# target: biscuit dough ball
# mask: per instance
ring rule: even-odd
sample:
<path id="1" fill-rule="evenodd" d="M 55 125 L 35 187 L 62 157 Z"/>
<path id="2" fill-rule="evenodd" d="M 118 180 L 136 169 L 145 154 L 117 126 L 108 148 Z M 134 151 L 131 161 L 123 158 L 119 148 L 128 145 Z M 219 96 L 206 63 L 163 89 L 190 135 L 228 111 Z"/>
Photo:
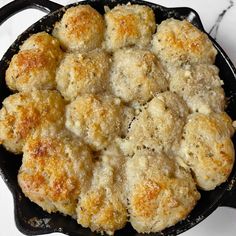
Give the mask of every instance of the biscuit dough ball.
<path id="1" fill-rule="evenodd" d="M 170 92 L 167 92 L 159 94 L 150 101 L 135 118 L 131 124 L 126 139 L 121 143 L 121 147 L 125 154 L 132 156 L 137 150 L 145 149 L 162 151 L 163 150 L 167 152 L 174 149 L 178 146 L 182 133 L 182 129 L 185 123 L 185 120 L 188 114 L 188 110 L 186 105 L 182 99 L 177 95 Z"/>
<path id="2" fill-rule="evenodd" d="M 53 135 L 47 135 L 47 130 L 42 133 L 38 132 L 28 139 L 24 147 L 22 165 L 19 171 L 18 178 L 18 182 L 23 192 L 29 199 L 37 204 L 49 213 L 58 211 L 64 214 L 76 217 L 76 209 L 78 197 L 86 188 L 90 183 L 92 171 L 92 154 L 88 147 L 84 144 L 66 135 L 56 133 Z"/>
<path id="3" fill-rule="evenodd" d="M 37 129 L 44 127 L 49 127 L 49 125 L 54 124 L 54 128 L 61 129 L 64 125 L 64 117 L 65 103 L 63 99 L 58 92 L 54 91 L 50 91 L 42 90 L 40 91 L 36 90 L 31 92 L 23 92 L 14 94 L 6 98 L 3 102 L 3 106 L 0 112 L 0 143 L 4 145 L 6 149 L 17 154 L 22 152 L 23 145 L 29 136 Z"/>
<path id="4" fill-rule="evenodd" d="M 173 70 L 174 67 L 179 67 L 185 64 L 198 64 L 203 63 L 212 64 L 214 63 L 217 52 L 212 43 L 206 34 L 202 32 L 192 24 L 185 20 L 182 21 L 171 18 L 161 22 L 162 23 L 158 26 L 157 33 L 154 35 L 152 43 L 152 49 L 161 60 L 168 70 L 169 71 Z"/>
<path id="5" fill-rule="evenodd" d="M 60 21 L 56 23 L 53 31 L 53 35 L 58 38 L 63 48 L 68 51 L 78 51 L 83 52 L 95 49 L 95 48 L 100 47 L 104 38 L 104 34 L 105 26 L 103 18 L 95 9 L 88 5 L 80 5 L 78 6 L 69 8 L 65 13 Z"/>
<path id="6" fill-rule="evenodd" d="M 155 55 L 149 51 L 145 50 L 135 49 L 122 49 L 115 52 L 113 56 L 113 62 L 111 70 L 110 82 L 113 93 L 124 101 L 127 102 L 138 102 L 143 104 L 152 98 L 156 94 L 167 90 L 168 84 L 163 69 Z"/>
<path id="7" fill-rule="evenodd" d="M 230 138 L 234 131 L 232 124 L 232 120 L 228 117 L 226 113 L 212 113 L 208 115 L 194 113 L 188 117 L 188 122 L 184 128 L 183 139 L 181 144 L 180 155 L 184 164 L 190 168 L 194 174 L 198 186 L 204 190 L 213 190 L 217 186 L 226 181 L 232 169 L 234 162 L 234 146 Z"/>
<path id="8" fill-rule="evenodd" d="M 181 167 L 167 156 L 163 154 L 152 152 L 146 150 L 137 152 L 134 156 L 127 161 L 126 171 L 127 177 L 128 201 L 129 203 L 128 208 L 130 215 L 130 221 L 133 227 L 140 233 L 158 232 L 177 223 L 181 220 L 185 219 L 194 207 L 200 196 L 198 192 L 194 181 L 190 173 Z"/>
<path id="9" fill-rule="evenodd" d="M 109 73 L 109 57 L 107 53 L 100 50 L 96 50 L 91 52 L 82 54 L 80 53 L 74 54 L 70 53 L 66 54 L 59 67 L 56 75 L 57 89 L 59 90 L 66 100 L 74 100 L 78 95 L 82 95 L 88 93 L 95 93 L 102 92 L 106 87 L 107 82 Z"/>
<path id="10" fill-rule="evenodd" d="M 223 83 L 218 76 L 219 70 L 216 66 L 211 65 L 201 64 L 202 65 L 189 66 L 176 72 L 170 82 L 170 90 L 180 95 L 186 102 L 188 106 L 192 112 L 198 112 L 207 114 L 212 111 L 219 112 L 223 112 L 225 105 L 225 100 L 224 91 L 221 86 Z"/>
<path id="11" fill-rule="evenodd" d="M 37 50 L 26 50 L 18 53 L 19 54 L 14 55 L 8 68 L 6 72 L 6 82 L 8 86 L 11 90 L 26 91 L 30 91 L 36 89 L 52 89 L 56 87 L 55 78 L 55 74 L 56 68 L 58 63 L 46 52 Z"/>
<path id="12" fill-rule="evenodd" d="M 78 223 L 85 227 L 89 227 L 93 231 L 101 232 L 101 233 L 105 232 L 110 235 L 113 235 L 115 231 L 124 227 L 126 223 L 128 214 L 126 208 L 127 203 L 125 191 L 125 172 L 124 167 L 125 159 L 124 157 L 115 145 L 108 148 L 108 150 L 102 153 L 99 157 L 99 161 L 95 165 L 93 172 L 93 177 L 91 186 L 89 190 L 85 193 L 80 196 L 77 209 L 77 219 Z"/>
<path id="13" fill-rule="evenodd" d="M 125 114 L 126 107 L 121 103 L 120 99 L 114 97 L 109 95 L 100 96 L 98 95 L 83 95 L 85 96 L 80 96 L 66 107 L 66 127 L 72 132 L 80 138 L 90 145 L 96 150 L 100 150 L 104 148 L 118 136 L 122 134 L 123 129 L 122 124 L 125 117 L 124 112 Z"/>
<path id="14" fill-rule="evenodd" d="M 62 57 L 62 52 L 58 40 L 57 40 L 45 32 L 41 32 L 33 35 L 28 39 L 25 42 L 21 47 L 20 52 L 12 57 L 10 64 L 6 72 L 5 80 L 8 86 L 11 90 L 24 91 L 29 91 L 37 89 L 54 89 L 56 86 L 55 77 L 56 73 L 56 69 Z"/>
<path id="15" fill-rule="evenodd" d="M 150 43 L 152 36 L 156 29 L 155 16 L 153 10 L 149 7 L 141 5 L 134 5 L 129 4 L 125 5 L 119 5 L 105 13 L 106 30 L 105 37 L 105 42 L 107 49 L 113 51 L 118 49 L 122 47 L 136 45 L 140 47 L 146 47 Z"/>
<path id="16" fill-rule="evenodd" d="M 52 53 L 54 57 L 59 57 L 62 52 L 60 48 L 60 44 L 58 40 L 59 39 L 57 39 L 46 32 L 40 32 L 30 36 L 23 44 L 20 48 L 21 51 L 27 50 L 38 49 L 42 51 L 50 51 L 50 53 Z"/>

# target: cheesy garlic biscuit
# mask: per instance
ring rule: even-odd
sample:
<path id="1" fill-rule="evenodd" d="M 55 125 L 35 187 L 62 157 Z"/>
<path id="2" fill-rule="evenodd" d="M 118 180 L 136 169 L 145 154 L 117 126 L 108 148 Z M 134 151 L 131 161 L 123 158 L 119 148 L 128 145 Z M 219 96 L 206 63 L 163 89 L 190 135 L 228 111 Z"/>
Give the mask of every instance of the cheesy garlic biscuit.
<path id="1" fill-rule="evenodd" d="M 114 51 L 120 48 L 127 46 L 131 46 L 135 45 L 141 47 L 146 47 L 149 43 L 156 28 L 155 17 L 153 10 L 147 6 L 141 5 L 134 5 L 129 4 L 125 5 L 119 5 L 115 7 L 111 10 L 107 11 L 105 15 L 106 28 L 105 39 L 106 48 L 110 51 Z"/>
<path id="2" fill-rule="evenodd" d="M 62 52 L 58 40 L 53 37 L 45 32 L 41 32 L 31 36 L 24 43 L 21 47 L 21 49 L 18 54 L 15 54 L 12 58 L 9 66 L 6 72 L 5 80 L 8 86 L 11 90 L 18 91 L 28 91 L 40 89 L 56 89 L 56 84 L 55 79 L 57 67 L 62 57 Z"/>
<path id="3" fill-rule="evenodd" d="M 143 104 L 152 98 L 158 93 L 166 91 L 168 88 L 168 84 L 165 75 L 165 73 L 159 61 L 154 54 L 147 50 L 142 50 L 132 48 L 134 49 L 123 49 L 116 51 L 113 55 L 113 61 L 111 70 L 110 81 L 111 87 L 114 94 L 119 97 L 125 102 L 130 103 L 138 103 Z"/>
<path id="4" fill-rule="evenodd" d="M 79 195 L 84 191 L 89 184 L 91 179 L 93 163 L 92 162 L 92 155 L 90 149 L 83 143 L 63 133 L 48 134 L 48 130 L 42 130 L 44 131 L 34 133 L 27 141 L 24 147 L 22 165 L 19 171 L 18 178 L 18 182 L 23 192 L 29 199 L 37 204 L 49 213 L 58 211 L 66 215 L 69 215 L 75 218 L 76 216 L 76 208 Z"/>
<path id="5" fill-rule="evenodd" d="M 178 222 L 186 218 L 187 216 L 193 208 L 200 197 L 193 179 L 190 172 L 186 171 L 171 159 L 163 154 L 143 150 L 137 152 L 133 157 L 128 160 L 126 168 L 126 172 L 128 181 L 127 192 L 128 190 L 128 201 L 129 203 L 128 208 L 130 215 L 130 221 L 133 227 L 140 233 L 158 232 L 177 223 Z"/>
<path id="6" fill-rule="evenodd" d="M 0 112 L 0 141 L 6 148 L 8 150 L 15 153 L 21 153 L 24 145 L 27 139 L 36 129 L 40 129 L 47 126 L 50 131 L 51 124 L 54 124 L 53 129 L 57 129 L 60 130 L 64 125 L 65 120 L 64 118 L 65 106 L 65 102 L 58 92 L 54 91 L 38 90 L 30 92 L 23 92 L 14 94 L 6 98 L 3 102 L 3 106 Z"/>
<path id="7" fill-rule="evenodd" d="M 69 8 L 65 13 L 60 21 L 56 23 L 53 31 L 53 35 L 58 38 L 63 48 L 67 51 L 76 51 L 83 52 L 95 49 L 101 47 L 102 42 L 104 38 L 104 34 L 105 26 L 103 18 L 95 9 L 88 5 L 80 5 L 78 6 Z"/>
<path id="8" fill-rule="evenodd" d="M 197 183 L 199 187 L 205 190 L 213 190 L 217 186 L 226 181 L 232 169 L 234 162 L 235 151 L 234 150 L 234 146 L 230 138 L 234 131 L 230 117 L 225 113 L 212 113 L 208 115 L 198 113 L 194 113 L 188 117 L 187 125 L 184 127 L 183 138 L 181 144 L 180 155 L 185 165 L 192 170 Z"/>

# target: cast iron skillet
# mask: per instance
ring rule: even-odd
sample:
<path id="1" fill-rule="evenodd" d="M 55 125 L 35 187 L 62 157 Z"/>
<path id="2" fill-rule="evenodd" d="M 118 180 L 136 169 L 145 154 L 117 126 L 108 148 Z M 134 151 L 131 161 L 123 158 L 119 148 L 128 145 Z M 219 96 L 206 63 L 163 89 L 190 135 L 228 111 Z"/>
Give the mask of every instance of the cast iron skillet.
<path id="1" fill-rule="evenodd" d="M 12 57 L 19 49 L 19 45 L 32 34 L 37 32 L 44 31 L 51 32 L 54 23 L 60 19 L 67 8 L 80 4 L 89 4 L 103 14 L 104 12 L 104 4 L 112 8 L 119 3 L 125 3 L 129 2 L 139 4 L 144 4 L 150 6 L 154 11 L 156 15 L 156 21 L 159 23 L 166 18 L 173 17 L 177 19 L 187 19 L 204 32 L 204 29 L 198 14 L 193 10 L 189 8 L 167 8 L 154 4 L 137 0 L 93 0 L 72 4 L 65 7 L 53 2 L 45 0 L 16 0 L 3 7 L 0 11 L 0 25 L 12 15 L 27 8 L 35 8 L 43 11 L 49 14 L 44 17 L 33 25 L 18 37 L 5 54 L 0 62 L 0 97 L 1 101 L 11 93 L 5 83 L 5 72 Z M 17 173 L 21 163 L 21 156 L 16 157 L 14 154 L 7 152 L 1 145 L 0 150 L 0 173 L 14 197 L 15 211 L 15 221 L 18 228 L 21 232 L 27 235 L 47 234 L 53 232 L 61 232 L 73 236 L 91 236 L 97 235 L 89 230 L 81 227 L 73 220 L 60 214 L 48 214 L 35 204 L 29 201 L 22 193 L 17 183 Z M 150 234 L 150 236 L 167 235 L 176 235 L 185 231 L 199 223 L 215 210 L 219 206 L 228 206 L 236 208 L 236 163 L 227 182 L 224 183 L 213 191 L 205 192 L 201 192 L 201 199 L 186 220 L 180 222 L 174 226 L 166 229 L 160 233 Z M 224 87 L 228 102 L 227 113 L 236 121 L 236 70 L 228 57 L 216 42 L 212 39 L 213 42 L 218 51 L 216 63 L 220 70 L 220 76 L 224 81 Z M 115 235 L 123 235 L 136 236 L 140 235 L 128 224 L 124 229 L 117 231 Z M 236 149 L 236 136 L 234 136 L 233 141 Z"/>

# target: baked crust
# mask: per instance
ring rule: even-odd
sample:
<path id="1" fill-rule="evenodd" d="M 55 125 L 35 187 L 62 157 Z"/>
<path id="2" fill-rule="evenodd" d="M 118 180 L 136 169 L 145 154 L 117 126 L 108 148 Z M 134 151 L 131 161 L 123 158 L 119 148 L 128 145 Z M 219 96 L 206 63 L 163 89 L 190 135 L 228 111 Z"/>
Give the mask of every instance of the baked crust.
<path id="1" fill-rule="evenodd" d="M 85 95 L 79 97 L 68 105 L 66 109 L 66 127 L 72 132 L 80 138 L 90 145 L 96 150 L 101 150 L 105 148 L 117 137 L 122 136 L 123 127 L 122 126 L 123 120 L 125 120 L 126 107 L 121 103 L 120 99 L 113 96 L 108 95 L 104 96 L 92 95 Z"/>
<path id="2" fill-rule="evenodd" d="M 124 183 L 126 182 L 125 167 L 126 160 L 119 148 L 116 144 L 112 144 L 106 149 L 108 150 L 102 152 L 99 158 L 99 162 L 97 162 L 93 170 L 93 174 L 92 183 L 90 188 L 85 194 L 81 194 L 78 204 L 77 211 L 77 219 L 78 223 L 85 227 L 90 227 L 92 231 L 105 232 L 108 234 L 113 235 L 115 231 L 124 227 L 128 219 L 127 202 L 125 190 L 126 186 Z"/>
<path id="3" fill-rule="evenodd" d="M 207 114 L 212 111 L 216 112 L 220 112 L 224 111 L 225 105 L 225 97 L 223 87 L 222 89 L 223 81 L 219 77 L 219 70 L 216 66 L 212 65 L 204 64 L 198 64 L 200 65 L 188 66 L 177 71 L 172 77 L 170 81 L 170 91 L 176 92 L 178 94 L 183 98 L 192 112 L 198 112 Z"/>
<path id="4" fill-rule="evenodd" d="M 51 124 L 54 124 L 52 128 L 53 129 L 61 130 L 64 125 L 65 120 L 64 118 L 65 102 L 58 92 L 55 91 L 43 90 L 40 91 L 36 90 L 31 92 L 23 92 L 14 94 L 6 98 L 3 102 L 3 106 L 0 112 L 0 141 L 6 148 L 8 150 L 17 154 L 22 152 L 22 149 L 26 141 L 31 134 L 37 129 L 48 128 L 50 131 L 51 127 Z"/>
<path id="5" fill-rule="evenodd" d="M 179 221 L 185 219 L 191 210 L 192 210 L 200 196 L 198 192 L 194 181 L 190 173 L 182 168 L 173 160 L 163 154 L 145 150 L 142 150 L 135 153 L 133 157 L 127 161 L 126 169 L 128 190 L 128 209 L 130 213 L 130 221 L 132 225 L 138 232 L 143 233 L 157 232 L 173 225 Z"/>
<path id="6" fill-rule="evenodd" d="M 169 72 L 173 71 L 178 68 L 185 64 L 214 64 L 217 52 L 212 43 L 206 34 L 202 32 L 197 28 L 186 20 L 182 20 L 182 21 L 171 18 L 161 22 L 161 23 L 158 27 L 157 33 L 153 36 L 152 45 L 152 49 L 156 55 L 160 58 L 163 64 Z"/>
<path id="7" fill-rule="evenodd" d="M 128 49 L 121 49 L 114 52 L 110 77 L 110 82 L 112 91 L 116 96 L 121 98 L 124 102 L 131 103 L 136 104 L 134 103 L 144 104 L 152 98 L 158 93 L 166 91 L 168 87 L 168 84 L 166 79 L 166 75 L 159 61 L 154 54 L 147 50 L 143 50 L 134 48 L 130 48 Z"/>
<path id="8" fill-rule="evenodd" d="M 18 178 L 18 182 L 24 194 L 32 201 L 36 203 L 49 213 L 58 211 L 64 214 L 76 217 L 76 208 L 79 195 L 86 190 L 91 178 L 93 165 L 92 160 L 92 154 L 89 148 L 83 143 L 63 133 L 48 133 L 48 129 L 45 130 L 37 131 L 28 139 L 24 147 L 22 165 L 19 171 Z"/>
<path id="9" fill-rule="evenodd" d="M 233 133 L 232 121 L 226 113 L 212 113 L 208 115 L 194 113 L 189 116 L 183 134 L 183 139 L 181 143 L 180 155 L 185 164 L 192 170 L 198 186 L 205 190 L 210 190 L 215 189 L 215 187 L 226 181 L 233 167 L 235 154 L 234 150 L 234 146 L 230 138 Z"/>
<path id="10" fill-rule="evenodd" d="M 55 79 L 57 67 L 62 57 L 62 52 L 58 40 L 45 32 L 40 32 L 29 37 L 23 44 L 19 53 L 14 55 L 6 72 L 5 80 L 8 86 L 11 90 L 18 91 L 30 91 L 39 89 L 43 89 L 47 90 L 56 88 L 56 83 Z"/>
<path id="11" fill-rule="evenodd" d="M 137 150 L 144 149 L 159 151 L 163 150 L 168 153 L 177 149 L 182 135 L 182 130 L 185 123 L 185 120 L 188 114 L 188 109 L 184 101 L 177 95 L 173 93 L 168 91 L 169 92 L 160 93 L 149 102 L 135 118 L 131 124 L 127 135 L 125 140 L 121 144 L 122 149 L 127 155 L 132 156 Z"/>
<path id="12" fill-rule="evenodd" d="M 62 17 L 61 21 L 56 23 L 52 34 L 57 38 L 58 38 L 63 48 L 67 51 L 76 51 L 83 52 L 95 49 L 101 47 L 102 42 L 104 38 L 104 34 L 105 26 L 103 18 L 95 9 L 88 5 L 80 5 L 78 6 L 69 8 Z"/>
<path id="13" fill-rule="evenodd" d="M 108 82 L 110 62 L 110 58 L 108 54 L 104 51 L 100 50 L 95 50 L 88 53 L 78 53 L 74 54 L 70 53 L 66 54 L 61 63 L 57 71 L 56 80 L 57 84 L 57 88 L 61 93 L 66 100 L 73 101 L 77 96 L 87 94 L 87 93 L 94 94 L 104 91 L 107 87 Z"/>
<path id="14" fill-rule="evenodd" d="M 152 9 L 146 6 L 140 5 L 134 5 L 129 4 L 125 5 L 119 5 L 115 7 L 111 10 L 108 10 L 105 15 L 106 28 L 105 39 L 105 44 L 108 51 L 114 51 L 118 49 L 123 47 L 136 45 L 140 47 L 146 47 L 151 40 L 152 35 L 156 29 L 155 16 Z"/>

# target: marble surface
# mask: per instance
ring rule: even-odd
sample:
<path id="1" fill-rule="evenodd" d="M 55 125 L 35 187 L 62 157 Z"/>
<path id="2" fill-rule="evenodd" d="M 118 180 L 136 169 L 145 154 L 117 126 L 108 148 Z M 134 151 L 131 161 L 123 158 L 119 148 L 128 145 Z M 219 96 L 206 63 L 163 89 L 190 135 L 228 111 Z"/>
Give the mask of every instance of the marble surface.
<path id="1" fill-rule="evenodd" d="M 205 30 L 211 34 L 226 52 L 236 66 L 236 0 L 156 0 L 152 0 L 152 2 L 169 7 L 179 7 L 183 6 L 190 7 L 196 10 L 199 14 L 203 23 Z M 182 236 L 212 236 L 210 235 L 219 236 L 232 236 L 236 235 L 236 209 L 226 208 L 223 207 L 219 208 L 205 220 L 197 226 L 182 234 Z M 29 26 L 34 22 L 41 18 L 45 14 L 37 10 L 26 10 L 23 12 L 19 13 L 0 26 L 0 58 L 6 50 L 20 33 L 24 31 Z M 15 227 L 13 211 L 13 200 L 9 191 L 0 177 L 0 236 L 23 236 Z M 56 1 L 63 5 L 71 3 L 76 1 L 61 0 Z M 8 0 L 0 0 L 0 7 L 1 7 L 11 1 Z M 55 236 L 60 236 L 59 232 L 52 235 Z"/>

